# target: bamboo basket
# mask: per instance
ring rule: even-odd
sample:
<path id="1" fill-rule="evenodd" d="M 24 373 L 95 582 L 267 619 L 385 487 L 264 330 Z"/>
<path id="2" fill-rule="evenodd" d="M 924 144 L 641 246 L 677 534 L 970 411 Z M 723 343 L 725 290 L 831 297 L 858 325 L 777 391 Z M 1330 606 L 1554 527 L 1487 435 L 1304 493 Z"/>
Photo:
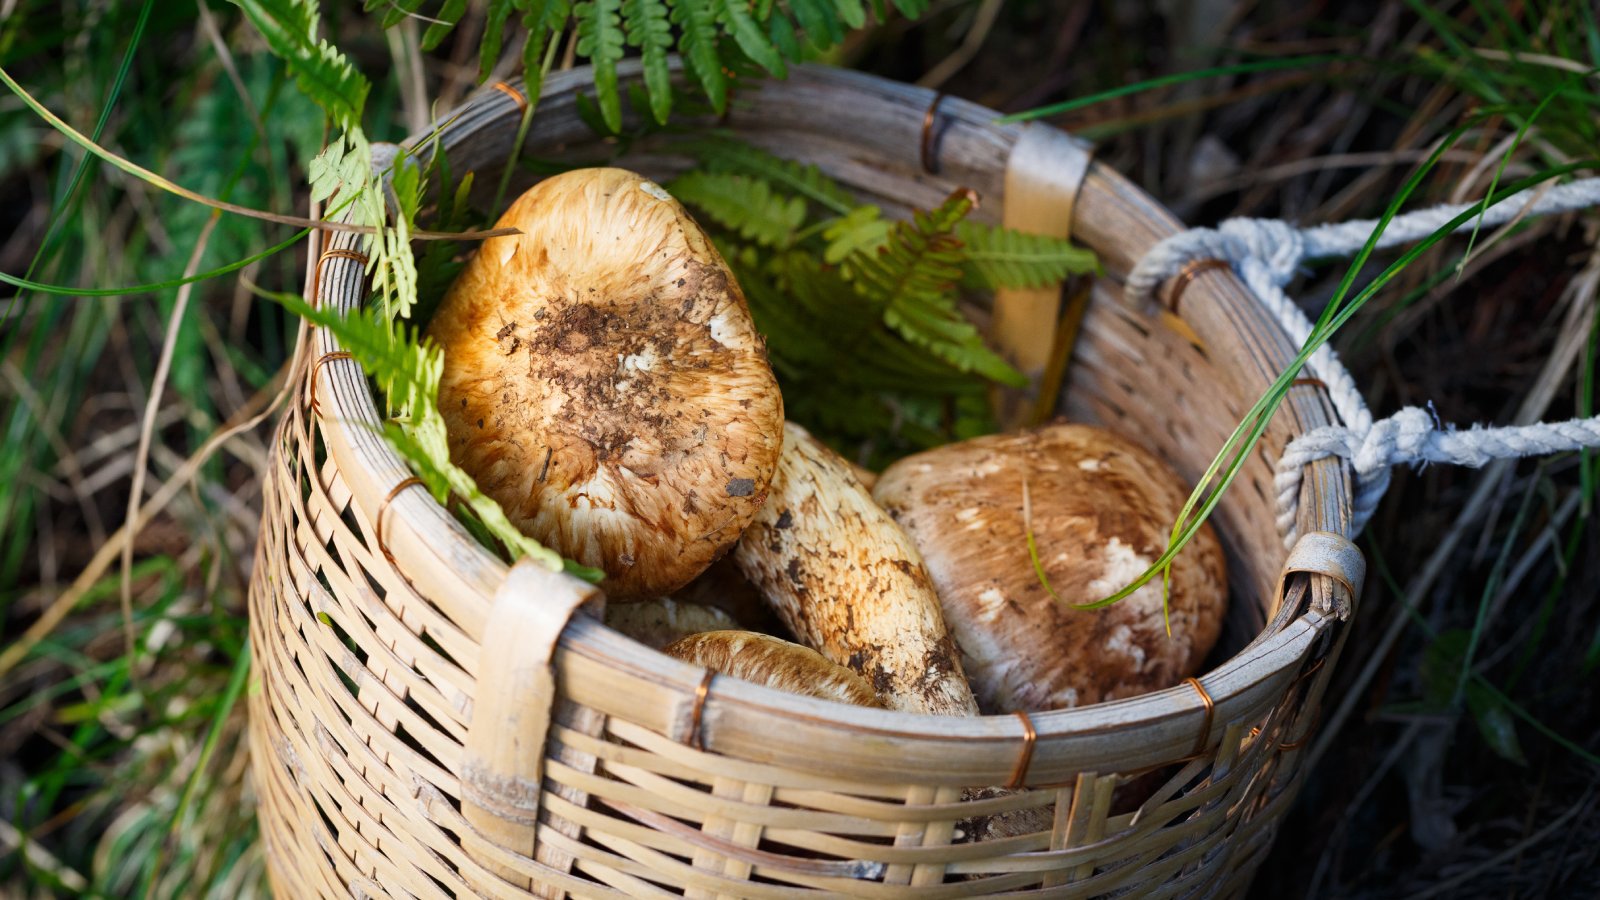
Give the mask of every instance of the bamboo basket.
<path id="1" fill-rule="evenodd" d="M 279 897 L 528 897 L 533 896 L 853 897 L 1060 896 L 1220 897 L 1244 895 L 1299 784 L 1306 744 L 1360 584 L 1360 557 L 1346 541 L 1352 487 L 1344 463 L 1330 459 L 1307 466 L 1297 519 L 1302 541 L 1288 554 L 1275 524 L 1272 462 L 1290 437 L 1334 421 L 1324 389 L 1311 378 L 1296 386 L 1214 518 L 1226 548 L 1234 594 L 1216 666 L 1196 680 L 1124 701 L 1031 715 L 948 719 L 836 705 L 718 677 L 651 651 L 604 627 L 593 615 L 594 589 L 527 564 L 509 568 L 480 546 L 425 492 L 378 435 L 379 415 L 365 377 L 328 334 L 310 332 L 303 388 L 278 428 L 251 595 L 251 635 L 259 684 L 249 700 L 262 838 Z M 1066 231 L 1103 260 L 1063 394 L 1065 414 L 1130 434 L 1195 481 L 1242 414 L 1296 349 L 1226 267 L 1196 266 L 1164 290 L 1173 311 L 1129 309 L 1118 282 L 1148 246 L 1181 226 L 1155 202 L 1054 129 L 997 124 L 992 110 L 850 71 L 801 66 L 786 80 L 749 87 L 721 124 L 747 140 L 817 166 L 890 212 L 933 205 L 958 186 L 976 189 L 985 202 L 977 215 Z M 492 185 L 513 151 L 525 102 L 515 85 L 495 85 L 446 121 L 441 144 L 453 170 Z M 550 77 L 523 151 L 541 157 L 594 158 L 603 147 L 576 115 L 575 96 L 590 79 L 585 69 Z M 333 232 L 314 264 L 312 301 L 350 309 L 366 296 L 361 237 Z M 959 823 L 1024 807 L 1054 808 L 1048 832 L 963 844 Z M 1007 295 L 997 301 L 995 329 L 1019 357 L 1040 319 L 1017 304 L 1056 298 Z M 642 152 L 619 163 L 664 178 L 676 163 Z M 1117 788 L 1139 778 L 1160 785 L 1127 805 Z M 1011 785 L 1028 790 L 984 793 L 965 789 Z"/>

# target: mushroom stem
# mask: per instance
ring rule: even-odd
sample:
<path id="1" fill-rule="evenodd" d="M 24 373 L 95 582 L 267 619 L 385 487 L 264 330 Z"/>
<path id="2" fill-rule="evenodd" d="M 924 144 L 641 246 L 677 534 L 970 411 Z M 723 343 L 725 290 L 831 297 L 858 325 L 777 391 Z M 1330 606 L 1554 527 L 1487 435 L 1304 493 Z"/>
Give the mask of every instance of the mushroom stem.
<path id="1" fill-rule="evenodd" d="M 735 630 L 722 630 L 685 636 L 666 647 L 663 653 L 732 677 L 796 694 L 862 706 L 881 708 L 883 704 L 867 682 L 853 671 L 829 661 L 812 649 L 760 633 Z"/>
<path id="2" fill-rule="evenodd" d="M 762 592 L 787 627 L 805 644 L 866 678 L 890 709 L 940 715 L 978 715 L 978 708 L 921 557 L 907 534 L 876 504 L 849 464 L 797 425 L 786 422 L 783 446 L 766 502 L 740 540 L 733 556 L 739 568 Z"/>

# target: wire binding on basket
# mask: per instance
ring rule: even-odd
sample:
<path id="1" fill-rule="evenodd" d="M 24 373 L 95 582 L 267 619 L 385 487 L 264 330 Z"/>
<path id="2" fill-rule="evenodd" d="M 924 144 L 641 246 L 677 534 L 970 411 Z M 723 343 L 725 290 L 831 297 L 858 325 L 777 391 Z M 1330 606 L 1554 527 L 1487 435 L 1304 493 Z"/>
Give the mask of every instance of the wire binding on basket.
<path id="1" fill-rule="evenodd" d="M 383 526 L 384 514 L 393 500 L 403 491 L 412 486 L 423 485 L 422 478 L 415 476 L 411 476 L 403 480 L 391 488 L 378 507 L 374 522 L 375 540 L 382 554 L 389 563 L 393 564 L 396 560 L 385 544 L 383 537 Z"/>
<path id="2" fill-rule="evenodd" d="M 1006 785 L 1007 789 L 1013 790 L 1020 789 L 1026 782 L 1026 778 L 1032 759 L 1037 739 L 1037 732 L 1027 712 L 1018 710 L 1015 714 L 1021 722 L 1024 729 L 1024 736 L 1023 745 L 1011 776 Z"/>
<path id="3" fill-rule="evenodd" d="M 369 261 L 369 257 L 361 252 L 352 249 L 334 248 L 325 251 L 319 255 L 313 271 L 311 305 L 315 308 L 320 306 L 322 265 L 330 258 L 336 258 L 349 259 L 357 262 L 365 269 Z"/>
<path id="4" fill-rule="evenodd" d="M 1306 376 L 1308 377 L 1298 377 L 1291 382 L 1291 387 L 1306 386 L 1312 386 L 1324 391 L 1328 390 L 1328 384 L 1319 378 Z"/>
<path id="5" fill-rule="evenodd" d="M 683 742 L 693 750 L 704 750 L 704 745 L 701 729 L 703 713 L 709 693 L 710 685 L 716 674 L 714 670 L 708 669 L 697 687 L 691 713 L 691 719 L 688 732 Z"/>
<path id="6" fill-rule="evenodd" d="M 937 120 L 938 109 L 946 96 L 944 92 L 936 92 L 925 112 L 920 136 L 920 161 L 924 172 L 930 175 L 937 175 L 939 171 L 937 158 L 935 154 L 935 124 Z"/>
<path id="7" fill-rule="evenodd" d="M 1192 281 L 1205 271 L 1230 269 L 1230 263 L 1225 260 L 1213 258 L 1191 260 L 1183 265 L 1181 269 L 1173 276 L 1173 285 L 1169 294 L 1167 304 L 1170 311 L 1177 315 L 1179 309 L 1179 304 L 1182 296 Z"/>
<path id="8" fill-rule="evenodd" d="M 503 93 L 512 98 L 518 108 L 519 112 L 525 112 L 529 105 L 528 99 L 524 93 L 506 82 L 497 82 L 492 85 L 493 89 Z"/>
<path id="9" fill-rule="evenodd" d="M 318 377 L 321 367 L 327 362 L 338 359 L 355 359 L 349 351 L 340 350 L 338 351 L 331 351 L 321 356 L 314 364 L 309 376 L 309 407 L 314 415 L 320 416 L 320 408 L 318 402 L 317 391 Z"/>
<path id="10" fill-rule="evenodd" d="M 1202 728 L 1199 734 L 1191 756 L 1198 756 L 1204 752 L 1209 742 L 1215 710 L 1215 704 L 1213 699 L 1198 679 L 1194 677 L 1188 677 L 1183 680 L 1192 687 L 1199 696 L 1204 706 L 1205 715 Z"/>

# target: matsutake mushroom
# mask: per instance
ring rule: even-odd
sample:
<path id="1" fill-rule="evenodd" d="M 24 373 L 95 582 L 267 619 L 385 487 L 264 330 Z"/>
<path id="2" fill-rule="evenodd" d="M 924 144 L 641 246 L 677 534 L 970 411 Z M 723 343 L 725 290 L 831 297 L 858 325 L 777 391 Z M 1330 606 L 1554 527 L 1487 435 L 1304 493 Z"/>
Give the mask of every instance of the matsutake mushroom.
<path id="1" fill-rule="evenodd" d="M 671 598 L 659 598 L 633 603 L 608 605 L 605 611 L 606 625 L 658 651 L 682 638 L 699 633 L 737 629 L 740 625 L 729 613 L 717 607 Z"/>
<path id="2" fill-rule="evenodd" d="M 687 636 L 668 646 L 663 652 L 670 656 L 732 677 L 796 694 L 863 706 L 882 708 L 883 704 L 866 680 L 849 669 L 831 662 L 812 649 L 768 635 L 747 631 L 725 630 Z"/>
<path id="3" fill-rule="evenodd" d="M 1165 551 L 1168 532 L 1188 494 L 1178 475 L 1151 454 L 1105 430 L 1079 425 L 1056 424 L 1023 433 L 982 437 L 930 450 L 898 461 L 882 474 L 873 494 L 913 538 L 925 560 L 980 702 L 989 712 L 1038 711 L 1092 704 L 1167 687 L 1194 673 L 1219 636 L 1227 595 L 1225 561 L 1215 532 L 1205 525 L 1173 563 L 1169 597 L 1171 636 L 1164 622 L 1161 578 L 1156 578 L 1119 603 L 1092 612 L 1071 606 L 1104 598 L 1135 580 Z M 1030 526 L 1046 576 L 1061 601 L 1053 599 L 1032 566 L 1026 538 Z M 1024 490 L 1030 495 L 1031 517 L 1024 510 Z"/>
<path id="4" fill-rule="evenodd" d="M 977 706 L 940 611 L 938 599 L 918 551 L 904 531 L 878 506 L 846 462 L 797 425 L 785 423 L 783 448 L 766 503 L 741 539 L 733 555 L 740 570 L 760 590 L 798 640 L 864 677 L 891 709 L 940 715 L 977 715 Z"/>
<path id="5" fill-rule="evenodd" d="M 522 233 L 488 239 L 460 274 L 429 326 L 429 334 L 446 355 L 438 403 L 449 430 L 451 456 L 532 537 L 572 559 L 605 571 L 607 595 L 624 601 L 658 597 L 683 586 L 729 549 L 762 505 L 781 445 L 782 399 L 742 291 L 705 233 L 664 189 L 636 174 L 613 168 L 576 170 L 544 180 L 522 195 L 496 224 Z"/>

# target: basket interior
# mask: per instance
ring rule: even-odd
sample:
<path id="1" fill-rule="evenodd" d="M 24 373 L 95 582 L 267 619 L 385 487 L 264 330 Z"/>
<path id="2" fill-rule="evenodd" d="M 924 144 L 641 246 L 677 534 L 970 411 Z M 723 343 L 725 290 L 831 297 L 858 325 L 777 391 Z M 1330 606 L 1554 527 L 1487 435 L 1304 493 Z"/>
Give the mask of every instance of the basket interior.
<path id="1" fill-rule="evenodd" d="M 1088 245 L 1107 258 L 1109 277 L 1098 279 L 1062 393 L 1060 413 L 1072 421 L 1097 424 L 1121 434 L 1164 458 L 1192 487 L 1254 399 L 1236 388 L 1237 374 L 1228 372 L 1229 354 L 1209 355 L 1188 329 L 1173 325 L 1173 316 L 1130 309 L 1122 300 L 1120 280 L 1126 273 L 1115 246 Z M 971 165 L 936 175 L 906 165 L 906 147 L 819 136 L 803 119 L 786 128 L 781 117 L 752 100 L 746 107 L 760 115 L 732 115 L 719 125 L 733 136 L 778 155 L 818 166 L 864 202 L 878 205 L 890 216 L 907 217 L 913 209 L 931 207 L 959 187 L 974 187 L 983 199 L 973 218 L 998 223 L 1003 201 L 1002 167 L 983 172 Z M 1277 457 L 1282 436 L 1270 432 L 1219 506 L 1213 522 L 1227 551 L 1231 596 L 1223 632 L 1206 665 L 1230 658 L 1261 634 L 1275 605 L 1282 551 L 1272 511 L 1272 458 Z M 664 182 L 688 170 L 693 161 L 670 154 L 670 141 L 643 138 L 626 147 L 586 131 L 570 133 L 556 97 L 557 109 L 542 108 L 521 154 L 506 183 L 505 203 L 540 180 L 530 162 L 559 165 L 615 165 Z M 490 208 L 506 167 L 516 123 L 510 121 L 494 132 L 481 132 L 448 148 L 454 172 L 465 166 L 476 173 L 474 199 L 481 208 Z"/>

